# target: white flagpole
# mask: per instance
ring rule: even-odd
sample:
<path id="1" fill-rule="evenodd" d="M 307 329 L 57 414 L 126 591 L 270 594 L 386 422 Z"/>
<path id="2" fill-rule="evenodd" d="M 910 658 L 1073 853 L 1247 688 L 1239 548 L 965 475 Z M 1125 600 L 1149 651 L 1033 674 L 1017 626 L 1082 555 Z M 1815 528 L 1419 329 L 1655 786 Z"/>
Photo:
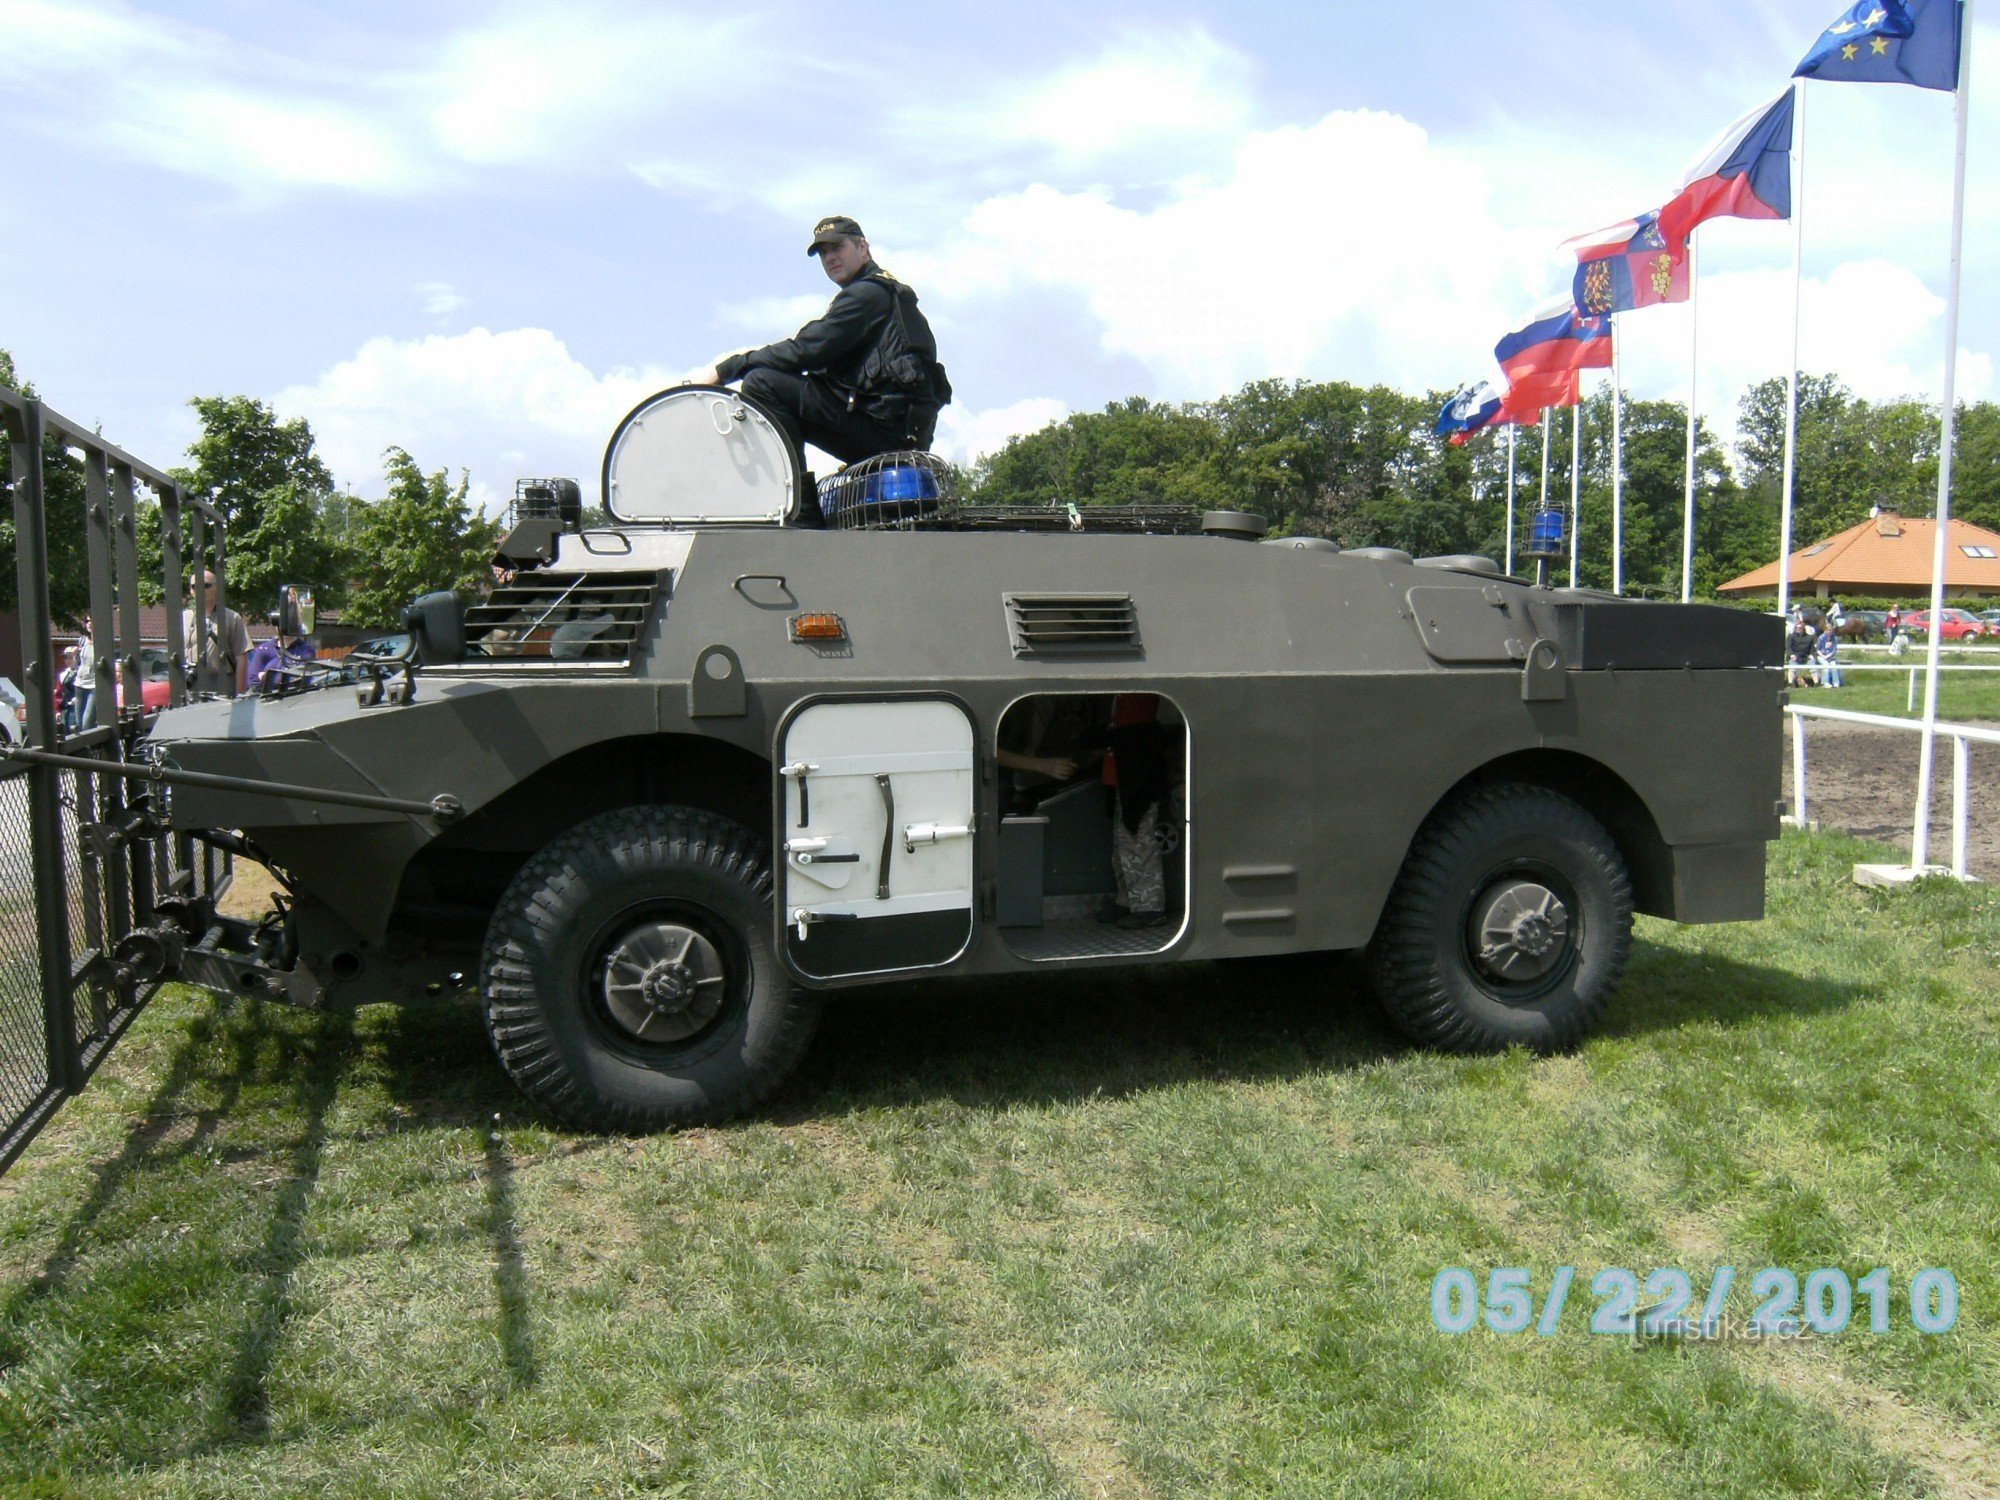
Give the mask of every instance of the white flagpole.
<path id="1" fill-rule="evenodd" d="M 1698 263 L 1694 234 L 1691 230 L 1688 242 L 1690 293 L 1690 392 L 1687 415 L 1686 460 L 1681 589 L 1682 603 L 1691 601 L 1696 489 L 1696 441 L 1698 373 Z"/>
<path id="2" fill-rule="evenodd" d="M 1955 432 L 1955 374 L 1960 296 L 1970 78 L 1973 34 L 1971 0 L 1966 0 L 1960 17 L 1959 75 L 1955 101 L 1956 142 L 1951 247 L 1948 277 L 1945 362 L 1943 380 L 1941 445 L 1935 520 L 1935 532 L 1919 775 L 1912 843 L 1911 871 L 1922 872 L 1927 866 L 1936 734 L 1940 652 Z"/>
<path id="3" fill-rule="evenodd" d="M 1612 590 L 1614 594 L 1622 594 L 1622 393 L 1615 317 L 1612 321 L 1612 531 Z"/>
<path id="4" fill-rule="evenodd" d="M 1798 79 L 1794 86 L 1794 130 L 1792 215 L 1794 228 L 1792 350 L 1784 442 L 1778 594 L 1778 614 L 1781 620 L 1790 618 L 1790 565 L 1794 543 L 1794 522 L 1802 271 L 1804 156 L 1804 79 Z"/>
<path id="5" fill-rule="evenodd" d="M 1545 407 L 1541 409 L 1542 443 L 1540 478 L 1540 495 L 1539 510 L 1547 511 L 1548 502 L 1549 419 L 1551 408 Z"/>
<path id="6" fill-rule="evenodd" d="M 1573 589 L 1578 586 L 1578 569 L 1580 522 L 1580 452 L 1581 430 L 1581 393 L 1579 389 L 1577 402 L 1573 407 L 1572 462 L 1572 487 L 1570 525 L 1569 586 Z"/>
<path id="7" fill-rule="evenodd" d="M 1512 577 L 1514 570 L 1515 532 L 1515 492 L 1516 478 L 1515 457 L 1516 425 L 1510 420 L 1507 427 L 1507 488 L 1505 534 L 1505 573 Z"/>

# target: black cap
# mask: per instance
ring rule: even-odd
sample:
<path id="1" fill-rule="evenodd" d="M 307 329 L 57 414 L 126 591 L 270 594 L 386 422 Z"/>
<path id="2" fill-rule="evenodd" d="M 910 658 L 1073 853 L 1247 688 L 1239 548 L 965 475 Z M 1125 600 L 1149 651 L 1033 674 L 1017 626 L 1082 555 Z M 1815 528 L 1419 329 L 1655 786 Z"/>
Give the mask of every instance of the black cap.
<path id="1" fill-rule="evenodd" d="M 865 238 L 864 232 L 856 221 L 849 217 L 836 215 L 823 218 L 814 226 L 813 237 L 806 253 L 810 256 L 818 256 L 824 247 L 838 243 L 847 238 Z"/>

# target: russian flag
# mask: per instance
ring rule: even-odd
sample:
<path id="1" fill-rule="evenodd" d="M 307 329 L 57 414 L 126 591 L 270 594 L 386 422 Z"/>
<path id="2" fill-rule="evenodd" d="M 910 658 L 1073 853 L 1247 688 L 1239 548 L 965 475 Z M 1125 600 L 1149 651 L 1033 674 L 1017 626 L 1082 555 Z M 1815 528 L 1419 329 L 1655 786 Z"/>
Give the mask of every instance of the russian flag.
<path id="1" fill-rule="evenodd" d="M 1495 359 L 1508 377 L 1509 390 L 1503 402 L 1503 418 L 1518 421 L 1513 414 L 1523 410 L 1574 404 L 1578 399 L 1580 369 L 1609 368 L 1612 362 L 1612 328 L 1607 318 L 1584 315 L 1568 300 L 1538 311 L 1524 327 L 1503 337 L 1495 346 Z"/>
<path id="2" fill-rule="evenodd" d="M 1445 437 L 1451 445 L 1462 446 L 1469 436 L 1492 424 L 1499 416 L 1502 402 L 1488 382 L 1482 381 L 1464 389 L 1454 396 L 1439 413 L 1434 429 L 1436 435 Z"/>
<path id="3" fill-rule="evenodd" d="M 1584 314 L 1603 315 L 1689 299 L 1690 291 L 1685 241 L 1669 242 L 1659 227 L 1657 213 L 1648 213 L 1566 242 L 1563 248 L 1575 251 L 1580 265 L 1573 282 L 1573 302 Z"/>
<path id="4" fill-rule="evenodd" d="M 1794 97 L 1790 88 L 1781 97 L 1746 114 L 1723 132 L 1685 177 L 1683 189 L 1658 212 L 1658 228 L 1670 242 L 1684 242 L 1696 226 L 1712 218 L 1787 219 L 1791 212 L 1790 151 L 1793 131 Z"/>

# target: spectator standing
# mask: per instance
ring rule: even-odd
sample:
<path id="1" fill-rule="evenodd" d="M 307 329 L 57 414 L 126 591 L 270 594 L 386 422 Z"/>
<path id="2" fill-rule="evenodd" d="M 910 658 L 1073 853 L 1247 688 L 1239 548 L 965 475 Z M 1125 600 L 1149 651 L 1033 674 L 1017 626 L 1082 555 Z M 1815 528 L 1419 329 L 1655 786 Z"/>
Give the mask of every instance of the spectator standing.
<path id="1" fill-rule="evenodd" d="M 218 602 L 219 594 L 215 572 L 205 570 L 201 581 L 207 616 L 205 629 L 199 612 L 191 612 L 182 619 L 187 659 L 192 663 L 195 692 L 234 697 L 245 691 L 248 679 L 248 660 L 251 647 L 247 626 L 239 613 Z"/>

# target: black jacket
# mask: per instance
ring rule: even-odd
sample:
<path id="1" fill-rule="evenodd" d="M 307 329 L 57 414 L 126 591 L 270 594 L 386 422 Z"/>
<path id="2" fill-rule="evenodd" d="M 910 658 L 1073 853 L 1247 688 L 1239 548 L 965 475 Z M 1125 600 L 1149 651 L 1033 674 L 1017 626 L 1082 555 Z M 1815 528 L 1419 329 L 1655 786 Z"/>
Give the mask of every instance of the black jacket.
<path id="1" fill-rule="evenodd" d="M 856 278 L 838 291 L 826 313 L 789 338 L 724 360 L 717 369 L 720 380 L 733 381 L 752 368 L 769 368 L 792 374 L 819 374 L 840 390 L 857 398 L 856 405 L 879 420 L 900 421 L 913 406 L 928 406 L 931 413 L 950 400 L 950 386 L 936 358 L 935 337 L 917 305 L 917 294 L 870 262 Z"/>

